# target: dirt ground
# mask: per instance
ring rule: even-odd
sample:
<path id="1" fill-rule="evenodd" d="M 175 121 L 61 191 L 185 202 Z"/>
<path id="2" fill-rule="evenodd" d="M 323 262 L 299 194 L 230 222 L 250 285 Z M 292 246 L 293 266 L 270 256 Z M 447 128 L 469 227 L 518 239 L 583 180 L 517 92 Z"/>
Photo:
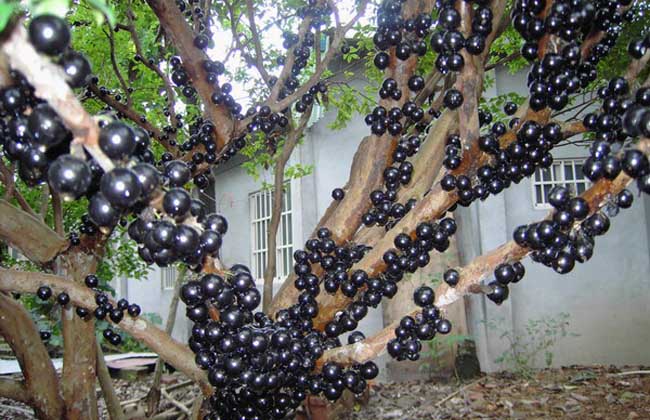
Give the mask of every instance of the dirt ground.
<path id="1" fill-rule="evenodd" d="M 541 371 L 532 379 L 517 378 L 507 373 L 488 375 L 470 382 L 443 385 L 426 382 L 399 384 L 378 384 L 370 390 L 370 401 L 364 406 L 357 406 L 354 413 L 341 420 L 427 419 L 551 419 L 578 418 L 586 420 L 597 419 L 650 419 L 650 371 L 640 367 L 613 368 L 593 367 L 576 367 Z M 641 371 L 645 373 L 625 374 L 633 371 Z"/>
<path id="2" fill-rule="evenodd" d="M 371 388 L 369 402 L 364 405 L 357 404 L 351 413 L 339 420 L 485 419 L 551 419 L 578 418 L 582 420 L 601 419 L 650 419 L 650 369 L 636 366 L 623 368 L 589 367 L 578 367 L 541 371 L 533 378 L 518 378 L 506 373 L 489 375 L 462 383 L 445 383 L 421 382 L 376 384 Z M 145 395 L 151 377 L 135 381 L 116 380 L 116 390 L 121 401 L 132 400 Z M 5 399 L 0 399 L 0 419 L 34 419 L 33 410 L 27 406 Z M 186 386 L 173 390 L 185 380 L 178 375 L 166 377 L 164 386 L 172 389 L 171 395 L 178 401 L 189 404 L 195 391 L 192 387 Z M 164 410 L 174 409 L 171 403 L 163 398 L 161 404 Z M 100 399 L 101 419 L 108 419 Z"/>

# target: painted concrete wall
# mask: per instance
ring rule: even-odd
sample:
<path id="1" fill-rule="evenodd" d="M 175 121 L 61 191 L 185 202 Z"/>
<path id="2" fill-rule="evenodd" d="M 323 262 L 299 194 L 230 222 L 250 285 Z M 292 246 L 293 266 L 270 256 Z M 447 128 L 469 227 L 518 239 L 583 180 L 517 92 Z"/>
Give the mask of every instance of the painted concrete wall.
<path id="1" fill-rule="evenodd" d="M 482 369 L 488 371 L 504 368 L 494 360 L 509 348 L 507 341 L 499 338 L 500 333 L 507 329 L 524 336 L 528 322 L 550 316 L 556 318 L 563 312 L 569 314 L 569 330 L 579 336 L 562 339 L 553 349 L 555 366 L 575 364 L 648 364 L 650 355 L 645 348 L 650 339 L 650 278 L 648 274 L 650 252 L 648 223 L 649 207 L 648 198 L 639 197 L 631 209 L 623 211 L 613 220 L 609 234 L 597 239 L 594 256 L 588 263 L 577 266 L 570 274 L 562 276 L 547 268 L 528 259 L 524 261 L 527 271 L 525 279 L 510 288 L 510 298 L 499 308 L 483 296 L 470 297 L 470 328 L 477 342 L 478 354 Z M 548 210 L 536 210 L 533 205 L 530 179 L 525 179 L 500 195 L 458 211 L 461 229 L 460 236 L 463 263 L 468 262 L 479 253 L 486 252 L 511 239 L 511 234 L 517 226 L 542 219 Z M 496 92 L 503 93 L 515 86 L 521 86 L 521 75 L 513 76 L 500 71 L 496 80 Z M 584 157 L 588 154 L 584 148 L 562 147 L 553 151 L 556 158 L 573 158 Z M 544 355 L 540 354 L 537 365 L 544 367 Z"/>
<path id="2" fill-rule="evenodd" d="M 115 281 L 112 284 L 116 291 L 117 297 L 123 297 L 131 302 L 140 305 L 143 314 L 150 313 L 156 313 L 161 317 L 162 321 L 160 327 L 164 329 L 169 313 L 169 307 L 172 296 L 172 290 L 164 290 L 162 285 L 160 268 L 154 265 L 151 270 L 143 280 L 125 279 L 120 279 L 119 284 Z M 186 305 L 180 301 L 178 306 L 174 328 L 172 336 L 179 341 L 186 341 L 189 337 L 190 332 L 189 322 L 185 316 Z"/>
<path id="3" fill-rule="evenodd" d="M 580 336 L 563 339 L 554 349 L 554 365 L 601 363 L 623 364 L 634 363 L 650 364 L 650 354 L 644 348 L 650 340 L 650 243 L 650 198 L 639 198 L 632 209 L 623 212 L 613 220 L 610 233 L 597 241 L 594 258 L 586 265 L 578 266 L 570 275 L 560 276 L 548 268 L 525 261 L 527 275 L 522 282 L 512 287 L 510 299 L 498 307 L 481 296 L 469 296 L 467 310 L 470 333 L 476 341 L 479 359 L 483 370 L 490 371 L 501 368 L 494 361 L 508 346 L 498 338 L 504 328 L 520 334 L 528 321 L 565 312 L 570 314 L 570 330 Z M 331 189 L 345 185 L 354 153 L 360 141 L 368 132 L 361 116 L 356 117 L 344 130 L 332 131 L 327 127 L 335 115 L 328 114 L 307 130 L 304 142 L 294 154 L 292 162 L 315 166 L 312 174 L 292 183 L 294 246 L 301 248 L 330 202 Z M 530 181 L 524 180 L 500 195 L 457 211 L 460 228 L 458 234 L 460 258 L 463 264 L 509 240 L 516 226 L 538 220 L 547 213 L 533 208 Z M 229 228 L 222 254 L 225 265 L 241 263 L 251 265 L 251 244 L 249 195 L 260 189 L 263 181 L 272 182 L 271 173 L 263 173 L 260 180 L 252 179 L 241 166 L 244 158 L 238 157 L 216 170 L 215 208 L 229 220 Z M 147 282 L 129 282 L 129 296 L 143 305 L 144 312 L 160 310 L 165 319 L 169 299 L 160 287 L 160 275 L 154 272 Z M 488 96 L 514 90 L 525 94 L 525 74 L 511 75 L 499 69 L 495 75 L 495 84 L 488 89 Z M 382 328 L 382 314 L 374 310 L 361 324 L 360 329 L 368 335 Z M 585 150 L 564 147 L 557 150 L 556 157 L 584 157 Z M 179 323 L 186 329 L 176 330 L 175 336 L 180 337 L 188 331 L 183 308 L 179 308 Z M 486 321 L 498 321 L 499 329 L 487 328 Z M 352 84 L 362 85 L 363 81 L 353 79 Z"/>

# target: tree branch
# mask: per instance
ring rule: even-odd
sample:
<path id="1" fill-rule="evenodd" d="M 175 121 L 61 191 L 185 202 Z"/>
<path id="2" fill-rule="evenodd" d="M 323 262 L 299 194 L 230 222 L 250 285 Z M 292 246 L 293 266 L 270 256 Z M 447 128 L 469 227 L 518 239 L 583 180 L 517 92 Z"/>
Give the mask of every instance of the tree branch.
<path id="1" fill-rule="evenodd" d="M 174 2 L 162 0 L 147 0 L 147 2 L 158 18 L 162 27 L 166 30 L 183 62 L 184 67 L 204 105 L 204 111 L 207 118 L 215 125 L 216 143 L 219 151 L 231 140 L 234 127 L 234 120 L 224 105 L 217 106 L 212 104 L 211 99 L 214 87 L 207 82 L 207 74 L 203 64 L 208 58 L 206 54 L 193 46 L 194 38 L 192 30 Z"/>
<path id="2" fill-rule="evenodd" d="M 195 365 L 193 354 L 187 346 L 175 340 L 154 325 L 142 318 L 125 317 L 119 324 L 119 328 L 146 345 L 168 363 L 194 380 L 200 383 L 204 392 L 209 394 L 211 388 L 207 381 L 207 375 Z M 83 307 L 91 311 L 95 310 L 94 295 L 93 291 L 83 286 L 56 275 L 32 272 L 23 272 L 15 270 L 0 269 L 0 290 L 7 291 L 13 291 L 21 293 L 34 293 L 39 286 L 46 285 L 52 288 L 54 293 L 66 292 L 70 296 L 72 304 Z"/>
<path id="3" fill-rule="evenodd" d="M 181 268 L 178 272 L 172 293 L 172 298 L 169 305 L 168 315 L 165 326 L 165 333 L 171 337 L 175 323 L 176 316 L 180 295 L 180 291 L 187 273 L 187 270 L 185 266 L 181 266 Z M 152 415 L 157 411 L 160 398 L 160 387 L 164 365 L 163 360 L 159 357 L 156 362 L 154 372 L 154 376 L 151 387 L 145 398 L 147 402 L 147 407 L 146 411 L 147 415 Z"/>
<path id="4" fill-rule="evenodd" d="M 0 332 L 12 349 L 19 363 L 25 379 L 25 387 L 29 396 L 29 403 L 34 409 L 38 417 L 44 419 L 60 420 L 64 414 L 64 404 L 60 394 L 59 382 L 53 365 L 45 347 L 40 338 L 40 334 L 30 316 L 20 302 L 4 294 L 0 294 Z"/>
<path id="5" fill-rule="evenodd" d="M 95 339 L 97 358 L 97 363 L 96 367 L 97 375 L 104 398 L 109 416 L 111 420 L 125 420 L 125 418 L 120 401 L 115 392 L 111 378 L 104 358 L 104 354 L 98 341 Z"/>
<path id="6" fill-rule="evenodd" d="M 39 212 L 38 213 L 38 218 L 44 223 L 49 208 L 50 198 L 50 190 L 48 184 L 44 184 L 42 188 Z"/>
<path id="7" fill-rule="evenodd" d="M 6 194 L 6 198 L 13 197 L 22 209 L 29 214 L 33 216 L 37 216 L 32 208 L 23 196 L 17 189 L 15 183 L 13 170 L 9 169 L 0 158 L 0 174 L 2 181 L 5 185 L 7 189 Z"/>
<path id="8" fill-rule="evenodd" d="M 53 216 L 55 232 L 62 237 L 65 235 L 63 223 L 63 213 L 61 196 L 52 190 L 51 194 L 52 198 Z"/>
<path id="9" fill-rule="evenodd" d="M 144 54 L 139 36 L 135 24 L 135 18 L 131 9 L 129 7 L 126 12 L 129 23 L 127 29 L 131 35 L 132 40 L 136 48 L 136 52 L 140 57 L 143 64 L 152 71 L 157 74 L 163 83 L 167 96 L 169 117 L 172 126 L 177 128 L 178 122 L 175 109 L 176 95 L 169 78 L 155 63 L 151 63 L 147 57 Z M 174 139 L 177 133 L 173 132 L 168 135 Z M 161 140 L 163 136 L 160 133 L 155 137 Z M 162 143 L 167 148 L 166 142 Z"/>
<path id="10" fill-rule="evenodd" d="M 483 71 L 483 67 L 478 64 L 478 57 L 468 53 L 466 49 L 461 49 L 461 55 L 464 59 L 464 65 L 458 77 L 456 82 L 458 90 L 462 93 L 464 99 L 462 105 L 458 110 L 460 135 L 463 148 L 466 148 L 478 141 L 479 133 L 478 101 L 482 91 Z M 461 0 L 457 0 L 456 5 L 461 17 L 461 30 L 465 37 L 470 37 L 472 30 L 471 25 L 473 13 L 471 3 Z M 489 50 L 489 45 L 486 45 L 485 49 Z"/>
<path id="11" fill-rule="evenodd" d="M 127 100 L 126 103 L 127 107 L 130 107 L 132 103 L 131 96 L 128 90 L 128 86 L 122 75 L 118 65 L 115 53 L 115 46 L 114 31 L 111 25 L 107 21 L 108 31 L 103 30 L 109 41 L 109 53 L 112 67 L 115 74 L 123 90 L 123 92 Z"/>
<path id="12" fill-rule="evenodd" d="M 30 405 L 32 401 L 30 394 L 25 384 L 25 381 L 21 381 L 4 378 L 0 378 L 0 397 L 5 398 L 11 399 L 15 401 L 21 402 L 25 404 Z"/>
<path id="13" fill-rule="evenodd" d="M 273 295 L 273 281 L 276 275 L 276 269 L 277 255 L 276 246 L 278 230 L 281 219 L 283 201 L 284 185 L 284 173 L 286 164 L 290 158 L 293 151 L 302 136 L 310 117 L 313 108 L 310 106 L 301 116 L 298 126 L 291 129 L 287 136 L 280 153 L 276 159 L 274 173 L 274 186 L 271 218 L 268 229 L 267 236 L 267 265 L 264 275 L 263 311 L 268 314 L 271 307 Z"/>
<path id="14" fill-rule="evenodd" d="M 445 141 L 449 134 L 457 130 L 458 124 L 457 112 L 446 110 L 430 129 L 425 140 L 412 161 L 414 169 L 410 183 L 398 190 L 398 201 L 403 204 L 413 198 L 419 201 L 430 191 L 434 183 L 438 179 L 445 155 L 444 151 Z M 354 235 L 353 242 L 373 247 L 387 233 L 384 226 L 375 226 L 368 228 L 363 227 Z"/>
<path id="15" fill-rule="evenodd" d="M 288 76 L 295 61 L 295 57 L 292 50 L 289 54 L 278 81 L 274 87 L 270 96 L 266 103 L 274 113 L 286 108 L 309 90 L 315 84 L 319 81 L 323 73 L 335 55 L 339 53 L 340 47 L 344 39 L 345 35 L 363 15 L 368 4 L 368 0 L 362 0 L 357 13 L 348 23 L 336 31 L 329 48 L 327 52 L 307 82 L 306 82 L 292 94 L 280 101 L 277 101 L 280 87 Z M 303 20 L 303 25 L 310 23 L 310 18 Z M 304 31 L 298 33 L 301 40 L 304 36 Z M 301 31 L 303 30 L 303 26 L 301 26 Z"/>
<path id="16" fill-rule="evenodd" d="M 119 113 L 150 133 L 167 151 L 173 154 L 178 154 L 178 149 L 170 145 L 168 140 L 164 140 L 164 134 L 158 128 L 154 126 L 146 119 L 143 120 L 141 115 L 136 110 L 121 102 L 116 100 L 113 96 L 106 94 L 102 94 L 101 90 L 95 84 L 90 84 L 88 87 L 88 91 L 92 92 L 96 99 L 108 105 Z"/>
<path id="17" fill-rule="evenodd" d="M 74 137 L 73 145 L 82 145 L 106 172 L 113 168 L 113 163 L 101 150 L 98 144 L 99 128 L 93 119 L 85 110 L 65 81 L 65 76 L 63 71 L 60 67 L 38 53 L 29 41 L 25 29 L 22 24 L 17 24 L 12 32 L 1 46 L 7 56 L 10 64 L 13 68 L 21 72 L 35 89 L 35 95 L 47 101 L 57 112 Z"/>
<path id="18" fill-rule="evenodd" d="M 531 250 L 517 245 L 514 241 L 510 241 L 488 253 L 478 257 L 460 270 L 460 282 L 453 288 L 444 283 L 440 284 L 435 291 L 435 305 L 440 308 L 444 308 L 470 293 L 483 293 L 483 288 L 476 287 L 500 264 L 518 261 L 530 254 Z M 319 366 L 329 361 L 347 365 L 361 363 L 371 360 L 385 352 L 387 343 L 395 337 L 394 329 L 399 325 L 399 319 L 373 336 L 355 344 L 344 346 L 326 351 L 322 358 L 318 362 Z M 592 214 L 600 210 L 612 196 L 616 195 L 634 180 L 622 171 L 619 176 L 611 182 L 603 178 L 591 186 L 582 196 L 587 202 Z M 644 139 L 636 146 L 647 155 L 650 154 L 650 139 Z M 416 310 L 408 315 L 414 316 L 421 310 Z M 551 218 L 554 212 L 550 212 L 546 219 Z"/>
<path id="19" fill-rule="evenodd" d="M 18 250 L 25 256 L 32 261 L 39 263 L 46 263 L 53 260 L 56 256 L 68 247 L 68 242 L 51 229 L 43 222 L 35 216 L 30 214 L 15 207 L 8 202 L 0 199 L 0 238 L 14 248 Z"/>
<path id="20" fill-rule="evenodd" d="M 333 201 L 324 214 L 314 230 L 314 234 L 321 227 L 327 227 L 332 233 L 333 239 L 338 243 L 343 243 L 350 239 L 358 229 L 361 224 L 361 217 L 370 208 L 371 204 L 367 198 L 372 191 L 380 187 L 383 181 L 383 170 L 392 163 L 392 152 L 396 144 L 397 138 L 386 134 L 380 137 L 373 135 L 365 137 L 360 144 L 354 156 L 348 181 L 344 188 L 346 192 L 343 201 Z M 393 47 L 389 66 L 386 70 L 386 76 L 394 78 L 400 86 L 407 86 L 408 80 L 414 73 L 418 61 L 414 56 L 405 61 L 397 60 Z M 294 278 L 292 274 L 286 279 L 278 292 L 273 299 L 270 314 L 274 314 L 280 309 L 291 306 L 297 299 L 299 292 L 293 285 Z M 404 12 L 405 16 L 414 16 L 425 10 L 430 10 L 431 0 L 416 4 L 412 1 L 407 3 Z M 400 101 L 384 100 L 379 103 L 387 109 L 396 106 L 401 107 L 407 99 L 405 94 Z M 328 54 L 339 47 L 332 45 Z M 328 61 L 326 56 L 322 62 Z"/>
<path id="21" fill-rule="evenodd" d="M 97 354 L 94 318 L 85 320 L 76 315 L 73 305 L 61 306 L 61 328 L 63 340 L 63 366 L 61 376 L 63 396 L 66 404 L 66 418 L 78 420 L 91 420 L 99 418 L 97 403 L 96 383 L 97 373 Z M 81 285 L 87 274 L 96 272 L 98 258 L 91 253 L 87 254 L 78 249 L 61 256 L 56 262 L 56 273 L 66 277 L 68 283 Z"/>
<path id="22" fill-rule="evenodd" d="M 252 0 L 246 0 L 246 4 L 247 16 L 252 35 L 252 40 L 254 45 L 255 51 L 255 56 L 254 61 L 257 69 L 265 82 L 268 82 L 269 78 L 269 75 L 264 66 L 263 61 L 263 57 L 262 50 L 259 33 L 256 26 L 255 17 L 255 12 L 254 5 Z M 242 49 L 242 55 L 244 52 Z"/>

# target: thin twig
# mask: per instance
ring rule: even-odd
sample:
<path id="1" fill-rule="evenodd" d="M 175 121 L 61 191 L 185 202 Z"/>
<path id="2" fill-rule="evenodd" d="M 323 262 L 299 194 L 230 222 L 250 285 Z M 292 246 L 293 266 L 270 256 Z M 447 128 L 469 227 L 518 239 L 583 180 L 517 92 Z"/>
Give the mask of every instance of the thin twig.
<path id="1" fill-rule="evenodd" d="M 174 328 L 177 310 L 179 302 L 180 289 L 184 281 L 187 270 L 184 265 L 178 272 L 175 282 L 171 300 L 169 306 L 168 314 L 165 327 L 165 333 L 171 336 Z M 154 376 L 151 387 L 145 398 L 147 401 L 147 414 L 151 415 L 157 411 L 160 399 L 160 387 L 164 365 L 164 361 L 159 357 L 156 362 L 154 372 Z"/>
<path id="2" fill-rule="evenodd" d="M 129 22 L 127 28 L 131 35 L 132 40 L 136 48 L 136 52 L 140 57 L 143 64 L 152 71 L 157 74 L 163 83 L 167 94 L 168 107 L 167 108 L 169 114 L 170 122 L 173 127 L 177 127 L 178 121 L 176 117 L 175 106 L 176 99 L 175 92 L 168 77 L 157 65 L 150 63 L 148 58 L 145 57 L 140 39 L 135 24 L 135 18 L 130 7 L 131 3 L 129 1 L 129 7 L 126 12 L 128 21 Z M 175 137 L 175 133 L 172 132 L 168 135 L 173 138 Z"/>
<path id="3" fill-rule="evenodd" d="M 194 401 L 192 407 L 192 413 L 190 417 L 190 420 L 200 420 L 201 416 L 201 409 L 203 404 L 204 398 L 201 396 L 197 396 Z"/>
<path id="4" fill-rule="evenodd" d="M 115 46 L 114 31 L 111 25 L 107 23 L 108 29 L 110 30 L 101 29 L 107 37 L 109 41 L 109 53 L 112 67 L 115 74 L 123 90 L 123 92 L 126 98 L 126 102 L 127 106 L 131 107 L 131 96 L 128 90 L 128 86 L 122 75 L 117 62 L 115 51 Z"/>
<path id="5" fill-rule="evenodd" d="M 42 188 L 41 199 L 41 203 L 39 213 L 39 218 L 43 221 L 45 220 L 49 206 L 50 198 L 50 193 L 49 186 L 48 184 L 44 184 Z"/>
<path id="6" fill-rule="evenodd" d="M 462 387 L 448 395 L 444 398 L 435 404 L 436 408 L 441 406 L 446 402 L 455 396 L 478 383 L 484 379 L 480 378 Z"/>
<path id="7" fill-rule="evenodd" d="M 125 418 L 120 402 L 116 395 L 110 375 L 106 364 L 101 346 L 98 341 L 96 341 L 97 361 L 96 366 L 98 379 L 99 381 L 109 415 L 111 420 L 124 420 Z"/>
<path id="8" fill-rule="evenodd" d="M 13 197 L 17 202 L 21 208 L 23 210 L 35 217 L 39 217 L 32 208 L 21 193 L 17 189 L 15 184 L 13 170 L 7 167 L 0 158 L 0 175 L 2 176 L 2 180 L 6 187 L 5 198 Z"/>
<path id="9" fill-rule="evenodd" d="M 35 418 L 32 411 L 29 410 L 21 407 L 4 404 L 0 404 L 0 408 L 17 411 L 25 415 L 29 416 L 29 418 Z"/>
<path id="10" fill-rule="evenodd" d="M 63 213 L 61 196 L 58 193 L 52 192 L 52 203 L 54 219 L 55 232 L 61 236 L 64 236 Z"/>
<path id="11" fill-rule="evenodd" d="M 265 82 L 268 82 L 269 78 L 269 74 L 263 64 L 263 59 L 261 43 L 261 39 L 258 32 L 255 20 L 255 10 L 254 5 L 252 0 L 246 0 L 246 4 L 247 16 L 249 23 L 250 28 L 252 35 L 252 39 L 255 50 L 255 56 L 254 60 L 256 68 L 257 68 Z M 244 52 L 242 49 L 242 55 Z"/>
<path id="12" fill-rule="evenodd" d="M 627 376 L 644 375 L 648 375 L 650 374 L 650 370 L 635 370 L 637 371 L 632 371 L 622 372 L 614 374 L 612 374 L 606 375 L 609 377 L 622 377 Z"/>
<path id="13" fill-rule="evenodd" d="M 167 399 L 170 403 L 181 410 L 185 415 L 190 416 L 191 414 L 191 410 L 186 406 L 182 403 L 175 399 L 169 394 L 165 388 L 161 388 L 161 395 Z"/>

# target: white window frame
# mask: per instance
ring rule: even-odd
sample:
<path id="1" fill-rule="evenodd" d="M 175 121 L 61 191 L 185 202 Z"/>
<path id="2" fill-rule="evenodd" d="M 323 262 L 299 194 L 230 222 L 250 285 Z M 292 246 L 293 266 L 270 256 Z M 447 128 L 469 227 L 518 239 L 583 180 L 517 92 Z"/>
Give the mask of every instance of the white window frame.
<path id="1" fill-rule="evenodd" d="M 19 250 L 10 246 L 8 248 L 8 252 L 11 258 L 15 259 L 16 260 L 20 260 L 22 261 L 26 260 L 26 259 Z"/>
<path id="2" fill-rule="evenodd" d="M 161 267 L 160 270 L 161 290 L 174 290 L 175 284 L 178 274 L 176 267 L 172 266 L 167 267 Z"/>
<path id="3" fill-rule="evenodd" d="M 578 185 L 582 185 L 586 191 L 591 186 L 591 182 L 585 177 L 581 169 L 576 168 L 579 165 L 584 165 L 585 158 L 562 158 L 560 159 L 554 159 L 552 166 L 548 169 L 538 168 L 531 178 L 531 196 L 534 209 L 539 210 L 545 210 L 553 208 L 547 201 L 547 197 L 544 193 L 544 187 L 562 185 L 570 189 L 573 195 L 578 192 Z M 570 165 L 571 170 L 573 173 L 573 179 L 567 179 L 566 165 Z M 550 180 L 543 180 L 542 171 L 549 171 L 550 176 Z M 537 188 L 541 187 L 541 194 L 543 202 L 539 202 L 537 198 Z M 559 176 L 557 179 L 554 168 L 559 166 Z"/>
<path id="4" fill-rule="evenodd" d="M 309 119 L 307 124 L 307 128 L 309 128 L 316 124 L 323 117 L 325 113 L 325 110 L 323 106 L 317 102 L 314 102 L 312 106 L 312 112 Z"/>
<path id="5" fill-rule="evenodd" d="M 271 219 L 273 190 L 265 189 L 249 194 L 249 216 L 251 233 L 250 250 L 251 271 L 258 282 L 262 281 L 268 253 L 267 234 Z M 283 208 L 276 238 L 276 275 L 273 281 L 282 281 L 290 274 L 293 267 L 293 252 L 296 235 L 294 224 L 294 203 L 292 182 L 285 183 Z"/>

